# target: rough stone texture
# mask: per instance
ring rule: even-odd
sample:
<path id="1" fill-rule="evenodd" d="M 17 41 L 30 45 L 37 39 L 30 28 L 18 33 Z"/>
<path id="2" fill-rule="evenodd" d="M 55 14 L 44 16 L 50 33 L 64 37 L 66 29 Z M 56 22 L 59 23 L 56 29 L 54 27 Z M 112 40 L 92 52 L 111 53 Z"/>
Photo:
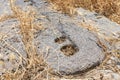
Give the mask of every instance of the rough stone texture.
<path id="1" fill-rule="evenodd" d="M 119 40 L 120 36 L 120 25 L 115 22 L 110 21 L 109 19 L 94 12 L 91 12 L 87 10 L 81 9 L 83 8 L 78 8 L 77 10 L 78 16 L 74 18 L 76 19 L 73 20 L 76 20 L 76 23 L 82 25 L 84 26 L 82 27 L 89 29 L 93 32 L 97 33 L 98 35 L 98 36 L 106 46 L 108 48 L 111 50 L 115 45 L 116 47 L 116 44 L 112 45 L 109 45 L 111 44 L 107 42 L 111 40 L 117 40 L 115 39 Z M 106 40 L 108 41 L 103 41 Z"/>
<path id="2" fill-rule="evenodd" d="M 90 73 L 87 75 L 86 76 L 87 78 L 85 79 L 90 80 L 102 80 L 100 79 L 105 80 L 120 80 L 120 75 L 110 70 L 95 70 L 92 74 Z M 92 76 L 92 77 L 91 78 L 91 76 Z"/>
<path id="3" fill-rule="evenodd" d="M 10 4 L 8 0 L 0 0 L 0 16 L 3 15 L 11 15 L 12 13 L 10 6 Z"/>
<path id="4" fill-rule="evenodd" d="M 20 31 L 18 25 L 19 22 L 15 19 L 10 19 L 3 22 L 0 22 L 0 63 L 1 61 L 0 66 L 0 74 L 5 72 L 9 70 L 16 69 L 18 64 L 17 62 L 16 64 L 16 61 L 20 62 L 19 60 L 21 59 L 17 56 L 19 56 L 19 53 L 24 56 L 26 56 L 26 54 L 24 48 L 23 43 L 21 39 L 21 36 L 19 32 Z M 14 60 L 11 60 L 12 59 Z"/>
<path id="5" fill-rule="evenodd" d="M 49 26 L 50 28 L 45 30 L 45 31 L 41 33 L 42 34 L 38 36 L 36 41 L 38 41 L 42 42 L 38 45 L 40 50 L 43 50 L 45 54 L 47 54 L 48 54 L 47 59 L 49 66 L 50 64 L 52 68 L 58 72 L 67 74 L 74 73 L 80 71 L 82 71 L 89 68 L 94 65 L 94 66 L 98 64 L 103 60 L 104 56 L 103 52 L 102 54 L 102 50 L 97 44 L 97 38 L 91 33 L 87 30 L 79 27 L 72 23 L 63 23 L 61 26 L 63 29 L 65 36 L 70 37 L 68 38 L 66 39 L 66 41 L 60 44 L 59 43 L 55 43 L 54 41 L 57 37 L 58 36 L 54 34 L 55 29 L 49 29 L 52 28 L 52 26 Z M 64 46 L 70 44 L 72 44 L 76 45 L 79 50 L 72 55 L 71 56 L 67 56 L 62 53 L 60 49 Z M 47 53 L 46 49 L 48 46 L 49 48 L 49 52 Z M 70 42 L 69 43 L 67 39 L 69 39 L 69 41 L 72 41 Z"/>
<path id="6" fill-rule="evenodd" d="M 75 18 L 78 20 L 80 20 L 82 18 L 83 19 L 84 18 L 85 23 L 88 24 L 89 22 L 89 26 L 90 24 L 92 28 L 93 27 L 97 29 L 98 29 L 99 34 L 101 34 L 107 37 L 112 38 L 118 38 L 120 35 L 119 36 L 120 28 L 119 27 L 120 25 L 115 22 L 111 22 L 108 18 L 102 16 L 94 12 L 90 12 L 81 8 L 79 8 L 78 10 L 77 8 L 78 15 L 79 16 Z"/>
<path id="7" fill-rule="evenodd" d="M 49 4 L 42 0 L 30 0 L 29 2 L 25 2 L 21 0 L 17 0 L 16 3 L 16 4 L 24 10 L 27 10 L 28 5 L 29 6 L 34 8 L 37 10 L 37 14 L 35 22 L 36 24 L 38 23 L 42 23 L 42 26 L 46 29 L 38 31 L 35 34 L 35 42 L 38 49 L 38 53 L 43 53 L 44 57 L 46 60 L 48 64 L 53 70 L 55 73 L 66 74 L 71 74 L 82 71 L 88 69 L 93 66 L 95 66 L 102 62 L 102 61 L 104 58 L 104 54 L 102 48 L 98 44 L 98 36 L 93 33 L 88 30 L 84 28 L 84 26 L 78 24 L 82 22 L 84 18 L 82 17 L 85 17 L 85 21 L 87 25 L 88 23 L 92 25 L 91 20 L 98 20 L 94 22 L 94 23 L 100 26 L 96 26 L 100 28 L 104 28 L 102 29 L 105 34 L 105 35 L 109 35 L 109 31 L 110 33 L 112 29 L 112 26 L 115 26 L 116 30 L 114 28 L 113 32 L 119 31 L 120 30 L 120 26 L 115 23 L 112 22 L 105 18 L 97 19 L 92 15 L 95 15 L 85 10 L 80 9 L 82 10 L 79 12 L 86 12 L 85 16 L 81 16 L 79 13 L 78 16 L 74 17 L 73 18 L 63 14 L 57 12 L 51 9 Z M 2 22 L 0 22 L 0 33 L 10 35 L 2 40 L 5 40 L 11 45 L 17 49 L 22 55 L 26 56 L 25 53 L 23 44 L 20 36 L 19 31 L 18 24 L 20 23 L 16 20 L 12 19 Z M 8 54 L 9 53 L 13 52 L 14 54 L 17 52 L 10 50 L 9 52 L 9 49 L 5 50 L 3 49 L 7 49 L 3 47 L 4 45 L 4 43 L 0 42 L 0 54 L 5 54 L 7 50 Z M 106 23 L 109 23 L 110 31 L 105 27 L 109 24 Z M 68 46 L 70 49 L 71 50 L 66 50 L 67 48 Z M 0 9 L 3 9 L 4 10 L 5 5 Z M 100 37 L 103 39 L 105 38 L 102 36 L 99 36 Z M 0 66 L 1 70 L 3 69 Z M 102 33 L 102 32 L 100 34 L 104 35 Z M 12 27 L 13 25 L 14 29 Z M 43 16 L 45 17 L 40 17 Z M 17 32 L 17 36 L 16 34 Z"/>

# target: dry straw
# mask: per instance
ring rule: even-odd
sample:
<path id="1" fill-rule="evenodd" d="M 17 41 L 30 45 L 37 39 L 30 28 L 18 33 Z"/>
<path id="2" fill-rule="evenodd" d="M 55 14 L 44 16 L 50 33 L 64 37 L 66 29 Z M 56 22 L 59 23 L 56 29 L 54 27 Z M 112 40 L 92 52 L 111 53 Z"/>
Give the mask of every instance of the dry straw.
<path id="1" fill-rule="evenodd" d="M 34 44 L 34 25 L 33 23 L 35 19 L 35 10 L 29 9 L 31 10 L 25 11 L 24 11 L 18 7 L 14 4 L 15 0 L 10 0 L 10 5 L 13 12 L 13 14 L 15 17 L 20 23 L 20 31 L 22 38 L 23 43 L 25 47 L 25 52 L 26 50 L 27 57 L 25 58 L 18 52 L 20 54 L 19 56 L 21 60 L 20 64 L 19 64 L 17 69 L 13 71 L 8 71 L 1 76 L 0 77 L 1 80 L 14 80 L 12 79 L 17 80 L 39 80 L 43 78 L 46 78 L 47 73 L 47 69 L 46 64 L 42 56 L 43 55 L 38 55 L 37 50 L 36 52 L 36 48 Z M 12 18 L 8 16 L 8 18 L 5 18 L 7 17 L 1 19 L 1 21 L 3 21 L 7 19 Z M 10 58 L 13 59 L 13 55 L 10 55 Z"/>
<path id="2" fill-rule="evenodd" d="M 53 7 L 59 11 L 63 11 L 62 12 L 67 14 L 72 15 L 76 13 L 75 11 L 76 11 L 75 9 L 79 7 L 82 7 L 89 10 L 94 11 L 98 13 L 107 17 L 113 21 L 114 21 L 120 24 L 120 7 L 119 9 L 120 5 L 120 0 L 47 0 L 52 3 L 53 3 Z"/>

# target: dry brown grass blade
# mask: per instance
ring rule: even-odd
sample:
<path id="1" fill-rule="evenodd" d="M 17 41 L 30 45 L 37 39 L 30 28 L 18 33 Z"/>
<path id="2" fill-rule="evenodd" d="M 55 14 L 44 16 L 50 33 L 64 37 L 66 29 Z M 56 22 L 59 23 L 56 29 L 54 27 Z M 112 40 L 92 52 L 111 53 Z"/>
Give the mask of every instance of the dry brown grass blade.
<path id="1" fill-rule="evenodd" d="M 15 16 L 13 15 L 4 15 L 0 16 L 0 22 L 2 22 L 6 20 L 15 18 Z"/>
<path id="2" fill-rule="evenodd" d="M 74 15 L 72 14 L 75 13 L 75 8 L 82 7 L 89 10 L 94 11 L 98 13 L 107 17 L 113 21 L 114 21 L 120 24 L 120 7 L 119 9 L 120 5 L 120 0 L 47 0 L 50 2 L 54 4 L 54 8 L 58 10 L 59 11 L 63 11 L 61 12 L 66 13 L 70 15 Z"/>
<path id="3" fill-rule="evenodd" d="M 32 23 L 33 23 L 34 19 L 35 11 L 30 10 L 30 11 L 25 12 L 23 11 L 18 7 L 14 5 L 14 1 L 12 0 L 10 0 L 11 4 L 11 8 L 13 12 L 16 17 L 20 22 L 20 30 L 22 31 L 20 31 L 23 37 L 22 40 L 25 46 L 25 48 L 27 55 L 28 58 L 34 59 L 34 57 L 37 53 L 34 45 L 34 40 L 33 42 L 34 38 L 34 30 L 33 32 L 34 28 L 34 27 Z"/>
<path id="4" fill-rule="evenodd" d="M 59 11 L 61 11 L 66 14 L 69 14 L 71 16 L 74 14 L 76 14 L 75 7 L 74 9 L 75 0 L 48 0 L 48 1 L 53 3 L 53 5 L 54 3 L 53 8 Z"/>
<path id="5" fill-rule="evenodd" d="M 26 60 L 22 59 L 25 61 L 28 61 L 23 64 L 20 64 L 18 68 L 14 71 L 15 72 L 9 71 L 5 73 L 3 73 L 5 74 L 1 76 L 0 79 L 9 80 L 17 79 L 18 80 L 23 80 L 32 79 L 36 78 L 36 80 L 42 79 L 43 77 L 47 77 L 45 76 L 40 76 L 47 73 L 46 72 L 45 68 L 46 64 L 42 56 L 40 55 L 38 55 L 37 51 L 36 53 L 36 48 L 34 44 L 34 25 L 33 23 L 35 18 L 34 14 L 35 16 L 35 11 L 31 9 L 26 12 L 22 10 L 14 4 L 15 0 L 10 0 L 10 5 L 15 17 L 17 18 L 20 23 L 20 31 L 22 36 L 22 40 L 24 44 L 26 53 L 27 53 L 27 57 Z M 38 74 L 40 75 L 39 79 L 35 76 L 38 76 Z M 39 29 L 38 27 L 37 29 Z M 36 30 L 36 27 L 35 28 Z M 44 73 L 41 73 L 42 72 Z"/>

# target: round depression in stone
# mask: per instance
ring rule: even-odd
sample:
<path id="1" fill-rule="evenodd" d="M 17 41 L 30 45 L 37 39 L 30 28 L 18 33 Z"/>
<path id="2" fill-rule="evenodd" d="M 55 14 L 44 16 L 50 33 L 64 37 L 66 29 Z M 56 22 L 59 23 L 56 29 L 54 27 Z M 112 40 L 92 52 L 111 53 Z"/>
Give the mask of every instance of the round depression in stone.
<path id="1" fill-rule="evenodd" d="M 56 36 L 53 29 L 49 29 L 52 27 L 50 26 L 36 38 L 36 41 L 40 41 L 42 43 L 38 44 L 39 46 L 39 51 L 44 51 L 41 53 L 45 53 L 43 54 L 44 56 L 48 55 L 45 58 L 48 64 L 52 69 L 54 73 L 68 74 L 72 74 L 83 71 L 97 65 L 102 62 L 102 61 L 104 58 L 103 50 L 102 49 L 97 43 L 98 43 L 98 39 L 97 38 L 94 34 L 89 31 L 88 30 L 76 25 L 77 24 L 69 23 L 65 23 L 64 21 L 63 26 L 64 35 L 67 35 L 65 36 L 70 37 L 65 39 L 65 41 L 61 43 L 57 43 L 55 42 Z M 75 53 L 69 56 L 65 55 L 64 54 L 61 50 L 63 46 L 64 46 L 70 43 L 71 42 L 67 42 L 68 40 L 71 41 L 72 45 L 73 43 L 77 46 L 78 50 L 79 51 L 75 51 Z M 61 27 L 56 24 L 58 23 L 53 23 L 56 27 Z M 45 49 L 49 47 L 49 50 L 47 50 Z M 47 22 L 46 24 L 43 26 L 46 26 Z"/>

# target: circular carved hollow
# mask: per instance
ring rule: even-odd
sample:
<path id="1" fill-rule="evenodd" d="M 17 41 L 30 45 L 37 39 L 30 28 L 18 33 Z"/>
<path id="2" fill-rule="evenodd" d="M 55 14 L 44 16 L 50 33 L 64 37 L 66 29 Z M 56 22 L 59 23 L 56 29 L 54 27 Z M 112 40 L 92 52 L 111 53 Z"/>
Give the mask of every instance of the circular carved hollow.
<path id="1" fill-rule="evenodd" d="M 65 42 L 66 38 L 67 37 L 63 36 L 58 38 L 57 37 L 54 41 L 56 42 L 54 43 L 59 43 L 60 44 L 64 42 Z"/>
<path id="2" fill-rule="evenodd" d="M 69 44 L 67 45 L 66 45 L 60 48 L 62 49 L 60 49 L 64 54 L 64 55 L 68 56 L 73 55 L 78 51 L 78 48 L 76 46 Z"/>

